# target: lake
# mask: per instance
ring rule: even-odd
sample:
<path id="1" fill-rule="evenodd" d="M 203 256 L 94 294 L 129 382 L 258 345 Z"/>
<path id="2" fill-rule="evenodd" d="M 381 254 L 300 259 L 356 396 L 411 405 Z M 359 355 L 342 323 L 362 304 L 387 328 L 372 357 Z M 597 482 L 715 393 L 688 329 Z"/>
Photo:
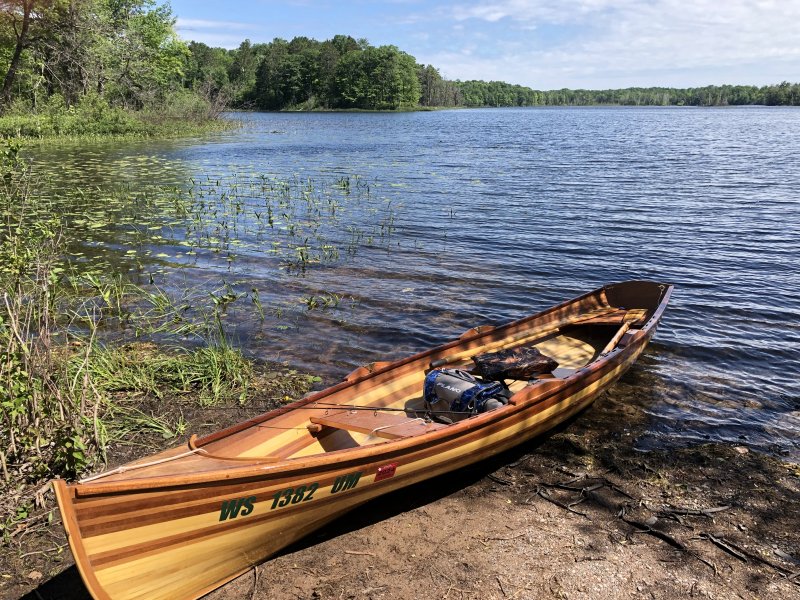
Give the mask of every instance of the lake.
<path id="1" fill-rule="evenodd" d="M 97 188 L 94 212 L 112 212 L 114 226 L 87 231 L 75 257 L 103 255 L 143 283 L 174 291 L 191 287 L 198 299 L 225 290 L 243 297 L 232 303 L 226 319 L 233 339 L 251 358 L 282 361 L 321 375 L 329 385 L 360 364 L 403 356 L 451 339 L 472 326 L 513 320 L 609 282 L 640 278 L 675 283 L 672 303 L 650 348 L 628 377 L 636 378 L 635 392 L 615 401 L 634 402 L 646 411 L 650 425 L 636 443 L 641 449 L 719 440 L 743 444 L 797 460 L 800 456 L 800 110 L 793 108 L 644 108 L 622 107 L 458 110 L 408 113 L 279 113 L 230 115 L 243 122 L 242 128 L 209 139 L 44 146 L 31 151 L 38 173 L 48 176 L 55 199 L 61 187 Z M 169 204 L 142 200 L 137 191 L 161 184 L 191 190 L 191 201 L 177 213 Z M 127 188 L 130 201 L 113 207 L 102 201 L 104 189 Z"/>

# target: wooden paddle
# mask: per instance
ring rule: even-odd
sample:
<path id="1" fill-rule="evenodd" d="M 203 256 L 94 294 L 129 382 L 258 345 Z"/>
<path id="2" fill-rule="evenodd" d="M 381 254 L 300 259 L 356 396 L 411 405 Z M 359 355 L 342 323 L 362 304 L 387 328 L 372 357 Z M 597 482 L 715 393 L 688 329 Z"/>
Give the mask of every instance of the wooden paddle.
<path id="1" fill-rule="evenodd" d="M 614 349 L 625 334 L 634 323 L 642 319 L 646 314 L 646 310 L 638 309 L 633 309 L 628 312 L 623 319 L 623 323 L 619 329 L 606 346 L 604 347 L 599 356 L 602 356 L 610 352 Z"/>

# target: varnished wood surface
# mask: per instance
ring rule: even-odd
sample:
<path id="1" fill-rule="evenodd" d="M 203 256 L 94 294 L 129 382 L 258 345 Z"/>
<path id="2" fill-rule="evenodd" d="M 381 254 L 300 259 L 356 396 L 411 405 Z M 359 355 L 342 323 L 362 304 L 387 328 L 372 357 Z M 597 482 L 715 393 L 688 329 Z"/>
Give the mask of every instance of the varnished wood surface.
<path id="1" fill-rule="evenodd" d="M 431 422 L 422 418 L 383 412 L 366 410 L 342 410 L 327 414 L 309 417 L 310 422 L 315 424 L 352 431 L 383 438 L 392 439 L 420 435 L 446 426 L 442 424 Z"/>
<path id="2" fill-rule="evenodd" d="M 129 470 L 77 485 L 57 481 L 54 485 L 79 570 L 92 594 L 98 598 L 193 598 L 207 592 L 353 507 L 391 490 L 459 468 L 502 451 L 542 433 L 587 406 L 635 361 L 653 334 L 672 288 L 640 282 L 603 288 L 539 314 L 499 328 L 480 328 L 458 341 L 393 363 L 376 363 L 371 369 L 357 370 L 344 382 L 282 409 L 193 442 L 192 448 L 179 447 L 129 465 Z M 449 425 L 427 423 L 401 411 L 419 403 L 425 372 L 432 361 L 459 355 L 453 365 L 489 348 L 510 347 L 543 332 L 549 331 L 536 347 L 556 354 L 565 376 L 511 386 L 514 393 L 508 406 Z M 606 356 L 599 354 L 631 309 L 640 309 L 637 324 Z M 608 296 L 626 299 L 625 311 L 607 303 Z M 648 301 L 633 307 L 638 287 Z M 598 320 L 561 331 L 568 322 Z M 321 431 L 308 431 L 311 424 L 322 425 Z"/>

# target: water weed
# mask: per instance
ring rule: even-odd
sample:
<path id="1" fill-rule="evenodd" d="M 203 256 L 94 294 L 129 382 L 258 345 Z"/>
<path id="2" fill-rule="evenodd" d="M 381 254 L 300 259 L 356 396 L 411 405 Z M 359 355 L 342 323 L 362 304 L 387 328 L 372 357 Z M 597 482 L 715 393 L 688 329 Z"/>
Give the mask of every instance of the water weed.
<path id="1" fill-rule="evenodd" d="M 308 291 L 299 303 L 287 279 L 299 281 L 312 270 L 333 267 L 371 245 L 388 244 L 395 227 L 396 204 L 373 194 L 375 184 L 355 175 L 340 175 L 327 180 L 253 173 L 223 177 L 210 174 L 183 179 L 170 164 L 160 165 L 173 183 L 133 187 L 123 182 L 107 188 L 75 188 L 68 167 L 62 179 L 37 180 L 22 157 L 18 142 L 0 144 L 0 387 L 0 474 L 6 486 L 56 475 L 74 478 L 106 459 L 107 446 L 152 437 L 167 439 L 183 434 L 187 425 L 178 407 L 188 405 L 211 407 L 244 405 L 253 395 L 283 402 L 307 390 L 317 380 L 289 370 L 267 378 L 236 346 L 230 329 L 243 319 L 253 319 L 266 328 L 289 329 L 315 311 L 332 311 L 339 321 L 343 294 L 332 291 Z M 255 261 L 286 289 L 276 292 L 270 282 L 255 285 L 247 266 Z M 151 163 L 149 156 L 114 165 L 122 171 Z"/>

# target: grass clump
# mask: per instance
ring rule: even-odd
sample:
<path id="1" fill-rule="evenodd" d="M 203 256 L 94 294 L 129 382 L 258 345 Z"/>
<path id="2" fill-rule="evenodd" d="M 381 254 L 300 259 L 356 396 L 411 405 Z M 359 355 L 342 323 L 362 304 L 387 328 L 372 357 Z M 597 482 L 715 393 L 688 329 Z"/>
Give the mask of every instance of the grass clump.
<path id="1" fill-rule="evenodd" d="M 0 212 L 4 222 L 0 233 L 0 288 L 2 295 L 0 306 L 0 406 L 3 426 L 0 430 L 0 464 L 5 481 L 11 479 L 11 472 L 26 473 L 33 477 L 47 475 L 50 463 L 68 470 L 82 461 L 84 446 L 81 437 L 82 424 L 73 408 L 80 400 L 72 396 L 73 387 L 58 388 L 50 375 L 53 369 L 54 287 L 58 278 L 58 253 L 62 242 L 57 219 L 29 220 L 27 216 L 32 196 L 29 192 L 30 180 L 26 165 L 18 158 L 19 146 L 10 143 L 0 149 Z"/>
<path id="2" fill-rule="evenodd" d="M 84 366 L 80 355 L 73 356 L 69 362 L 70 370 L 77 377 L 84 367 L 94 386 L 98 391 L 111 395 L 129 395 L 134 394 L 149 395 L 161 399 L 168 395 L 192 394 L 199 398 L 201 405 L 214 405 L 234 399 L 241 403 L 245 403 L 249 383 L 253 373 L 253 364 L 238 350 L 225 343 L 215 343 L 192 350 L 176 347 L 166 351 L 151 343 L 136 343 L 120 345 L 97 344 L 91 351 L 92 358 Z"/>

